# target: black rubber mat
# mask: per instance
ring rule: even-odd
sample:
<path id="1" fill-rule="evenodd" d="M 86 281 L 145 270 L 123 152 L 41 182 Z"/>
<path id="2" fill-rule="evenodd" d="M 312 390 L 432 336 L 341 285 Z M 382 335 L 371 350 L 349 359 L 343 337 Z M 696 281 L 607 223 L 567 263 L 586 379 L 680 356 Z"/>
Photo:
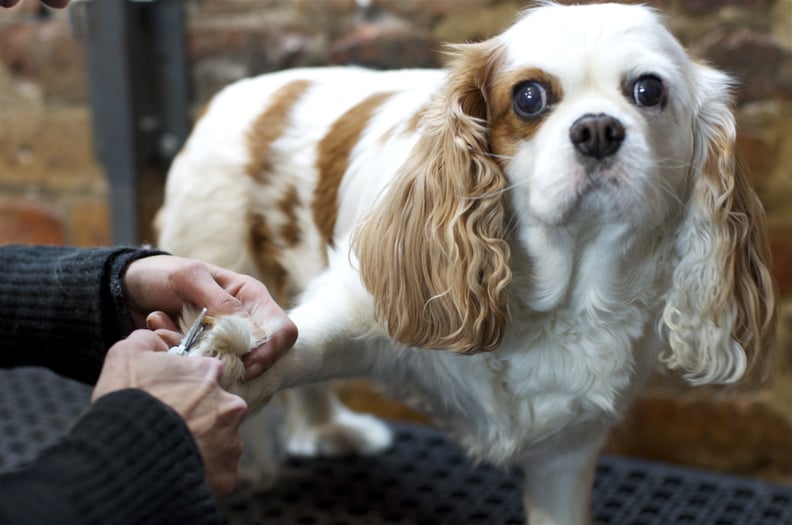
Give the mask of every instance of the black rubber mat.
<path id="1" fill-rule="evenodd" d="M 391 524 L 408 525 L 523 524 L 520 490 L 521 474 L 473 464 L 439 432 L 427 427 L 392 423 L 396 436 L 394 448 L 376 457 L 340 459 L 289 459 L 277 487 L 266 492 L 244 485 L 221 503 L 231 525 L 267 524 L 368 525 Z M 710 525 L 759 525 L 792 524 L 792 488 L 740 478 L 624 458 L 603 457 L 598 464 L 592 504 L 592 519 L 594 524 L 633 525 L 705 524 Z M 18 468 L 35 457 L 39 450 L 60 437 L 87 406 L 90 390 L 86 386 L 62 379 L 42 369 L 0 370 L 0 472 Z"/>

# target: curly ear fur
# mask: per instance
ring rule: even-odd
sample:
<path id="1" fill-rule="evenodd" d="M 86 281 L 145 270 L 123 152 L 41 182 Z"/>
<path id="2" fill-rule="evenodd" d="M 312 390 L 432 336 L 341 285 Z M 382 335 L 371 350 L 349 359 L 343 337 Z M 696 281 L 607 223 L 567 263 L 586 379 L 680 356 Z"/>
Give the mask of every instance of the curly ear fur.
<path id="1" fill-rule="evenodd" d="M 770 259 L 764 211 L 744 171 L 735 158 L 735 122 L 728 103 L 730 82 L 725 75 L 704 66 L 698 66 L 701 102 L 694 130 L 693 188 L 682 229 L 676 241 L 676 249 L 679 259 L 663 317 L 664 323 L 669 329 L 670 352 L 663 357 L 667 366 L 684 370 L 686 378 L 693 383 L 731 383 L 744 378 L 761 381 L 766 375 L 769 351 L 772 345 L 775 310 L 774 286 L 769 269 Z"/>
<path id="2" fill-rule="evenodd" d="M 504 238 L 506 179 L 489 155 L 489 135 L 486 87 L 488 75 L 496 59 L 494 44 L 486 43 L 453 47 L 448 84 L 427 109 L 419 131 L 420 138 L 391 186 L 356 232 L 353 243 L 359 261 L 363 282 L 373 296 L 376 320 L 384 322 L 392 339 L 407 345 L 469 353 L 492 350 L 499 344 L 508 314 L 509 248 Z"/>

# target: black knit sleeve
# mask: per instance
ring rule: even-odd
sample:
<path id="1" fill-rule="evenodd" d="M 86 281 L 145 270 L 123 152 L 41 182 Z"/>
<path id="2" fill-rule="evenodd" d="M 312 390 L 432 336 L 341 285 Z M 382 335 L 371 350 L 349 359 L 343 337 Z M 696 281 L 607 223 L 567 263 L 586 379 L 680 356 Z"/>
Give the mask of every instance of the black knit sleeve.
<path id="1" fill-rule="evenodd" d="M 88 383 L 96 382 L 106 350 L 115 342 L 132 332 L 131 318 L 126 308 L 121 277 L 127 265 L 137 258 L 163 253 L 158 251 L 133 248 L 83 248 L 40 246 L 7 246 L 0 249 L 0 367 L 27 365 L 44 366 L 62 375 Z"/>
<path id="2" fill-rule="evenodd" d="M 168 524 L 213 525 L 223 523 L 223 518 L 205 483 L 200 453 L 186 425 L 174 411 L 143 391 L 130 389 L 111 393 L 97 400 L 64 440 L 47 450 L 28 469 L 0 476 L 0 523 L 11 525 L 48 525 L 53 524 L 96 525 L 149 525 Z"/>

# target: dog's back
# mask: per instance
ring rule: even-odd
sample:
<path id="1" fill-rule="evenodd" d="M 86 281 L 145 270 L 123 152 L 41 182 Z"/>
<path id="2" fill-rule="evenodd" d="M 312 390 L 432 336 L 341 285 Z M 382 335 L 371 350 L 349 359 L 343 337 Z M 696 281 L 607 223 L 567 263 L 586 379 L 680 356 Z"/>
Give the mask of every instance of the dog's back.
<path id="1" fill-rule="evenodd" d="M 307 282 L 325 266 L 328 248 L 333 248 L 335 235 L 348 233 L 407 155 L 422 109 L 445 75 L 437 70 L 410 70 L 378 72 L 357 68 L 341 67 L 291 70 L 239 81 L 222 90 L 203 111 L 189 140 L 175 160 L 167 182 L 165 204 L 157 217 L 160 247 L 178 255 L 194 257 L 261 278 L 280 302 L 284 302 L 304 288 Z M 356 190 L 343 192 L 352 185 Z"/>

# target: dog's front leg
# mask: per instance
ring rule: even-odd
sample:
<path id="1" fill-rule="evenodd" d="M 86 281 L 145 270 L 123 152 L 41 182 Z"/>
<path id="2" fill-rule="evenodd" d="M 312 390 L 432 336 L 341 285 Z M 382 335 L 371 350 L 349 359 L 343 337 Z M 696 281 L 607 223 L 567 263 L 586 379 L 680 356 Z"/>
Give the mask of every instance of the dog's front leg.
<path id="1" fill-rule="evenodd" d="M 523 495 L 523 502 L 526 514 L 526 520 L 529 525 L 583 525 L 589 523 L 590 498 L 597 458 L 603 439 L 593 439 L 574 449 L 562 451 L 548 451 L 542 455 L 533 456 L 524 463 L 525 483 Z"/>
<path id="2" fill-rule="evenodd" d="M 338 269 L 331 269 L 316 279 L 297 305 L 289 314 L 300 330 L 296 344 L 257 380 L 251 382 L 248 400 L 254 405 L 266 400 L 279 390 L 289 389 L 284 396 L 286 408 L 286 447 L 291 454 L 310 455 L 366 454 L 378 452 L 391 444 L 391 434 L 387 426 L 374 417 L 349 410 L 338 398 L 331 384 L 324 382 L 329 379 L 366 375 L 376 358 L 367 344 L 376 334 L 377 329 L 370 317 L 370 299 L 355 275 L 348 275 Z"/>
<path id="3" fill-rule="evenodd" d="M 287 313 L 298 328 L 299 334 L 295 345 L 280 358 L 260 377 L 248 383 L 251 389 L 245 397 L 252 404 L 267 399 L 277 392 L 288 388 L 325 381 L 329 379 L 367 375 L 377 358 L 367 343 L 383 334 L 382 330 L 372 317 L 371 298 L 360 282 L 357 273 L 345 265 L 340 268 L 332 267 L 314 279 L 295 307 Z"/>

